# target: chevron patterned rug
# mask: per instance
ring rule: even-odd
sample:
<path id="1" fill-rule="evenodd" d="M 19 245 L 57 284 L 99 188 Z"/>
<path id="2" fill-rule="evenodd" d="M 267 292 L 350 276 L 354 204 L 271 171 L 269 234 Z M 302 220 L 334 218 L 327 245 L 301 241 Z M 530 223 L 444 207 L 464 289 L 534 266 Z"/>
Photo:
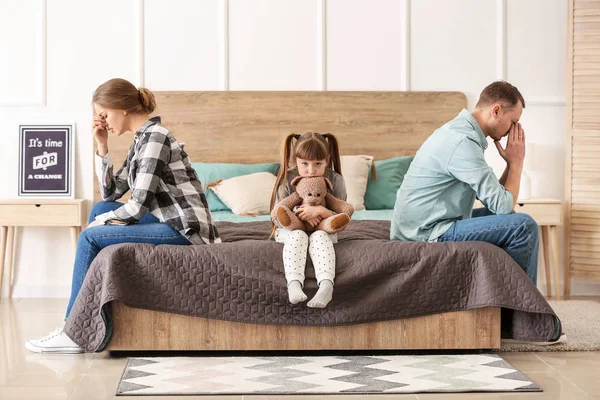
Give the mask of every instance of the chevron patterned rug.
<path id="1" fill-rule="evenodd" d="M 494 353 L 489 355 L 471 355 L 368 356 L 269 357 L 191 357 L 129 358 L 117 390 L 117 395 L 145 395 L 258 394 L 326 394 L 349 393 L 357 394 L 443 392 L 505 392 L 542 391 L 537 385 Z"/>

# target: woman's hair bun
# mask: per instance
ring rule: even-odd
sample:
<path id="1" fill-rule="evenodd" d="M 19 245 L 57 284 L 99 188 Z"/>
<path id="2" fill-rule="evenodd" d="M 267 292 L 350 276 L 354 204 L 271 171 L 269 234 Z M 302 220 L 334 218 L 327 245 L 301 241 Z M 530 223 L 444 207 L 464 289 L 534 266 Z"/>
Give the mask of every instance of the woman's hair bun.
<path id="1" fill-rule="evenodd" d="M 151 114 L 156 108 L 156 103 L 154 95 L 151 91 L 145 88 L 139 88 L 138 91 L 142 108 L 147 114 Z"/>

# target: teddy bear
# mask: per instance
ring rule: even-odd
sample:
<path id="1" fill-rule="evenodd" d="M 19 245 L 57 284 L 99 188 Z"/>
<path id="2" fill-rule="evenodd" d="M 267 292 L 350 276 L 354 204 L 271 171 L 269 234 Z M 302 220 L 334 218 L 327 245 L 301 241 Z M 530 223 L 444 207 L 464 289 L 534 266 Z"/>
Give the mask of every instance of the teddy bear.
<path id="1" fill-rule="evenodd" d="M 272 219 L 278 221 L 281 226 L 290 230 L 300 229 L 306 232 L 312 232 L 318 230 L 322 230 L 330 234 L 338 232 L 344 229 L 350 221 L 350 217 L 354 211 L 353 206 L 347 202 L 335 197 L 326 190 L 332 189 L 332 185 L 331 181 L 324 177 L 304 177 L 298 176 L 292 180 L 291 185 L 296 187 L 295 192 L 284 198 L 275 205 L 271 214 Z M 317 226 L 313 227 L 298 218 L 294 212 L 295 207 L 300 205 L 323 206 L 337 214 L 322 220 Z"/>

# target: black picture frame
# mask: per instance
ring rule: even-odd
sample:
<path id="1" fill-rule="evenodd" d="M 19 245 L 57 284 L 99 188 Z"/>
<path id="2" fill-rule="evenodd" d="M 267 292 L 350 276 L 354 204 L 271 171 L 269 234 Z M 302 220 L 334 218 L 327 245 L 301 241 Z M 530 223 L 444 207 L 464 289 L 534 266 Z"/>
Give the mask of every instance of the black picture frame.
<path id="1" fill-rule="evenodd" d="M 74 124 L 57 124 L 29 125 L 21 124 L 19 128 L 19 172 L 18 195 L 30 197 L 59 197 L 74 198 L 73 184 L 74 180 L 73 155 Z"/>

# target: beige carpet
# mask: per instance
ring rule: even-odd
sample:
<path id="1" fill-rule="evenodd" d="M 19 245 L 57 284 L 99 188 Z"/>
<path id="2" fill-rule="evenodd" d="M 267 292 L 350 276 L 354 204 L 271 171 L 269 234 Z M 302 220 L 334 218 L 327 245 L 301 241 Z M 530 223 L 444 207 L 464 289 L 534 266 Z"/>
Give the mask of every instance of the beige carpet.
<path id="1" fill-rule="evenodd" d="M 573 300 L 560 301 L 556 300 L 550 300 L 549 303 L 559 317 L 562 323 L 563 331 L 567 337 L 568 342 L 549 346 L 539 346 L 527 344 L 511 344 L 503 343 L 500 351 L 507 352 L 542 351 L 595 351 L 600 350 L 600 302 L 593 301 Z"/>

